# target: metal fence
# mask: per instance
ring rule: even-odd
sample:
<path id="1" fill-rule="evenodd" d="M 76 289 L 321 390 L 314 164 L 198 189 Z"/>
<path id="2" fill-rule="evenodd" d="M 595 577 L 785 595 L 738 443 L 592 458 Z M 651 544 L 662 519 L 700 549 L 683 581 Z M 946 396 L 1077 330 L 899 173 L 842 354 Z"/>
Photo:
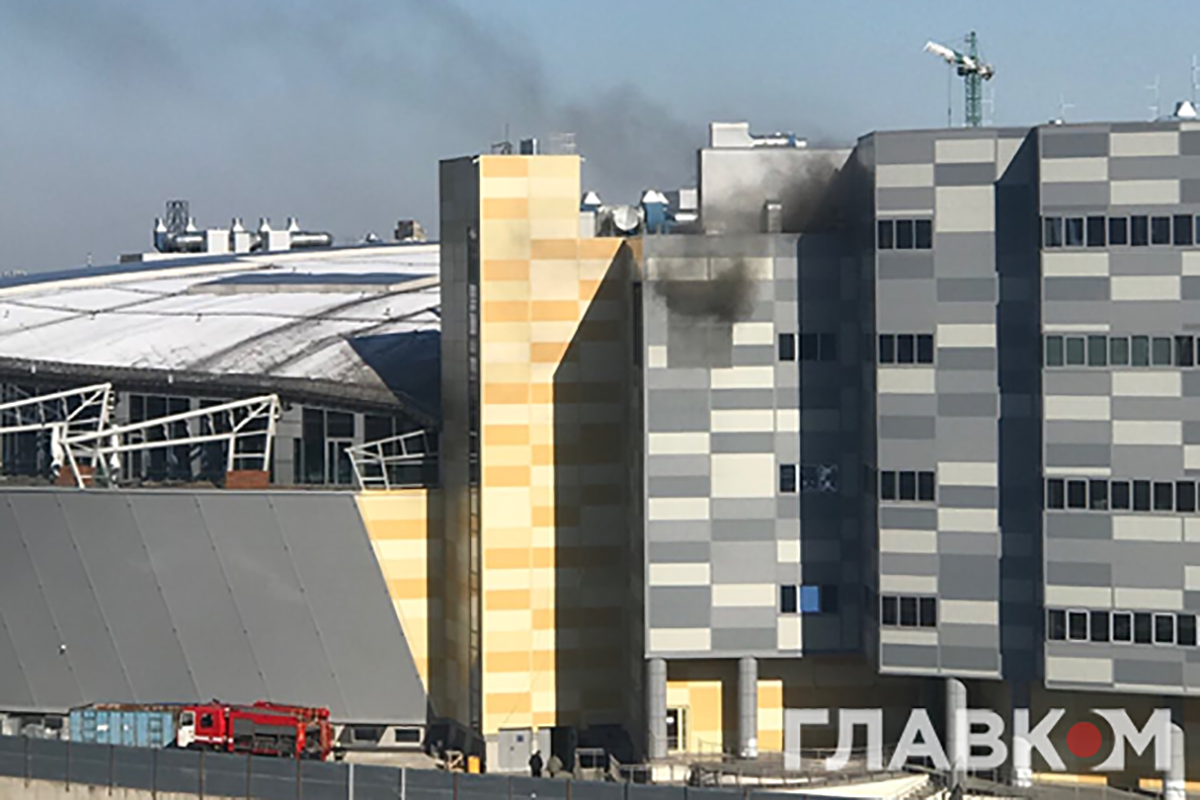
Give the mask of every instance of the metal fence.
<path id="1" fill-rule="evenodd" d="M 480 775 L 326 762 L 302 761 L 169 749 L 132 748 L 20 737 L 0 737 L 0 776 L 26 781 L 45 781 L 69 787 L 76 785 L 174 793 L 199 797 L 225 797 L 264 800 L 526 800 L 756 800 L 798 800 L 806 795 L 753 790 L 749 788 L 719 789 L 543 779 L 516 776 Z"/>

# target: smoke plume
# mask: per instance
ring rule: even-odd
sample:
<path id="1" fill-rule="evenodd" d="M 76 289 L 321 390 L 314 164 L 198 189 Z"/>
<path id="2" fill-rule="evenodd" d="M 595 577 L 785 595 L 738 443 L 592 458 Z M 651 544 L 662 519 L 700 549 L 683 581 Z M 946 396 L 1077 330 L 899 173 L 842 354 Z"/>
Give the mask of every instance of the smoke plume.
<path id="1" fill-rule="evenodd" d="M 725 323 L 732 323 L 749 317 L 754 299 L 754 281 L 744 260 L 738 259 L 732 266 L 708 280 L 688 280 L 667 276 L 653 283 L 656 293 L 663 298 L 669 310 L 682 316 L 698 320 L 709 319 Z"/>
<path id="2" fill-rule="evenodd" d="M 835 223 L 836 213 L 833 188 L 838 174 L 837 165 L 833 158 L 819 157 L 805 161 L 801 171 L 786 184 L 780 193 L 783 215 L 782 228 L 785 233 L 811 233 L 827 229 Z"/>

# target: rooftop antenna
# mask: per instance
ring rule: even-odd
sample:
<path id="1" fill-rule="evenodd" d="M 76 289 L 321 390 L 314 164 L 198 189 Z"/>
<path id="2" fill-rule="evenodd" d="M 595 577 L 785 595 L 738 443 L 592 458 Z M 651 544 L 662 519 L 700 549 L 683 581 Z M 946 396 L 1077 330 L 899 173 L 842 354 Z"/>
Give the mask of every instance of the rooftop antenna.
<path id="1" fill-rule="evenodd" d="M 1152 120 L 1157 120 L 1160 116 L 1161 111 L 1160 104 L 1160 76 L 1156 75 L 1153 84 L 1146 87 L 1147 91 L 1152 92 L 1153 99 L 1153 103 L 1150 107 Z"/>
<path id="2" fill-rule="evenodd" d="M 1076 106 L 1072 103 L 1067 103 L 1064 92 L 1060 92 L 1059 110 L 1058 119 L 1065 122 L 1067 110 L 1071 109 Z"/>
<path id="3" fill-rule="evenodd" d="M 958 75 L 964 79 L 965 92 L 964 115 L 964 125 L 968 127 L 979 127 L 982 122 L 982 83 L 991 79 L 995 73 L 994 67 L 983 62 L 978 50 L 977 34 L 973 31 L 966 36 L 966 53 L 960 52 L 931 41 L 926 44 L 924 50 L 940 57 L 956 69 Z"/>
<path id="4" fill-rule="evenodd" d="M 995 125 L 995 87 L 990 85 L 985 88 L 982 103 L 984 111 L 984 124 L 988 126 Z"/>
<path id="5" fill-rule="evenodd" d="M 1200 99 L 1198 96 L 1198 90 L 1200 90 L 1200 58 L 1193 54 L 1192 61 L 1191 75 L 1192 91 L 1192 101 L 1195 105 Z"/>

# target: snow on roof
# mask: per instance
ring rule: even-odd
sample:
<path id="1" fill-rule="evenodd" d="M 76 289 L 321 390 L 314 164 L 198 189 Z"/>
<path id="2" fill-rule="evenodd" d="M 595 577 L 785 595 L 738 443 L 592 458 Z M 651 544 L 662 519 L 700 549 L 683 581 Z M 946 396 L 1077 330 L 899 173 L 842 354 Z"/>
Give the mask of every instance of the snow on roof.
<path id="1" fill-rule="evenodd" d="M 0 362 L 47 363 L 82 367 L 303 380 L 405 394 L 435 415 L 437 387 L 405 385 L 404 366 L 382 356 L 391 344 L 427 364 L 436 356 L 440 318 L 438 277 L 439 251 L 435 243 L 209 258 L 176 259 L 45 274 L 0 282 Z"/>

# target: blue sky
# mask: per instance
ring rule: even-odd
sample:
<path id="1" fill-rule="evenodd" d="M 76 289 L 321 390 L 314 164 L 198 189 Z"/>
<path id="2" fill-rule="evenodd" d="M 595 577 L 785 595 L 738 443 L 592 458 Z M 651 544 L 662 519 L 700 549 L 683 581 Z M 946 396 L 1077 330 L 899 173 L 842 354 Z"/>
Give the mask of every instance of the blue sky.
<path id="1" fill-rule="evenodd" d="M 588 160 L 587 179 L 612 200 L 650 186 L 686 182 L 709 119 L 748 119 L 759 131 L 790 130 L 815 139 L 850 141 L 871 129 L 941 126 L 947 110 L 947 68 L 920 49 L 929 38 L 949 43 L 978 30 L 985 56 L 996 66 L 994 121 L 1002 125 L 1030 125 L 1057 116 L 1065 96 L 1068 121 L 1148 118 L 1153 96 L 1146 88 L 1160 75 L 1162 109 L 1191 94 L 1191 60 L 1200 43 L 1191 33 L 1200 14 L 1194 2 L 970 2 L 746 0 L 609 0 L 600 4 L 568 0 L 207 0 L 203 5 L 132 0 L 10 0 L 0 5 L 0 268 L 36 270 L 116 259 L 118 253 L 148 248 L 151 223 L 169 197 L 188 197 L 200 225 L 226 225 L 233 215 L 282 221 L 290 214 L 350 241 L 372 230 L 386 237 L 397 218 L 416 217 L 436 229 L 436 159 L 484 150 L 509 124 L 513 137 L 576 129 Z M 961 119 L 962 89 L 956 78 L 952 90 L 956 123 Z"/>

